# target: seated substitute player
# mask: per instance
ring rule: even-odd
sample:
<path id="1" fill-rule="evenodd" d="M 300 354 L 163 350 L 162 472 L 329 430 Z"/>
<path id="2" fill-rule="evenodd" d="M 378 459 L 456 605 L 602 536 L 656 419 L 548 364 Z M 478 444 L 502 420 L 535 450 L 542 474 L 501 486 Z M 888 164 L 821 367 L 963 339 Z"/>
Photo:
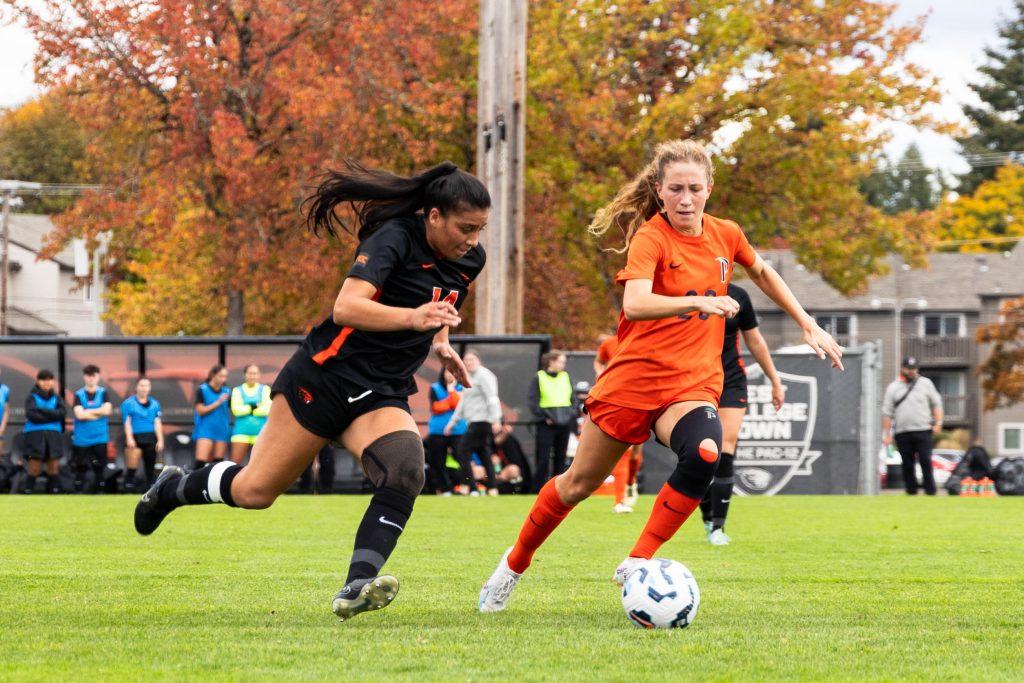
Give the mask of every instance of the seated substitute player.
<path id="1" fill-rule="evenodd" d="M 784 389 L 771 357 L 767 344 L 757 328 L 757 316 L 749 296 L 740 286 L 730 283 L 727 294 L 739 304 L 739 314 L 725 320 L 725 337 L 721 358 L 724 375 L 723 389 L 719 403 L 719 414 L 722 425 L 722 450 L 712 484 L 708 489 L 700 505 L 709 543 L 716 546 L 728 545 L 731 539 L 723 531 L 733 491 L 735 450 L 747 405 L 747 380 L 739 346 L 739 331 L 747 347 L 771 383 L 772 389 L 772 403 L 777 411 L 784 404 Z"/>
<path id="2" fill-rule="evenodd" d="M 143 464 L 147 488 L 153 485 L 157 456 L 164 451 L 164 439 L 162 421 L 162 409 L 159 401 L 150 396 L 151 382 L 147 377 L 140 377 L 136 384 L 135 393 L 120 404 L 125 436 L 125 491 L 134 491 L 137 467 L 141 458 Z"/>
<path id="3" fill-rule="evenodd" d="M 46 461 L 47 469 L 48 492 L 59 493 L 61 489 L 59 478 L 59 464 L 63 454 L 63 438 L 64 422 L 67 412 L 66 403 L 56 390 L 56 382 L 53 372 L 47 369 L 42 369 L 37 372 L 36 383 L 25 400 L 24 455 L 27 462 L 27 475 L 24 486 L 23 493 L 34 493 L 37 478 L 42 470 L 42 463 Z"/>
<path id="4" fill-rule="evenodd" d="M 588 414 L 574 460 L 567 472 L 549 481 L 538 496 L 513 547 L 507 550 L 481 591 L 477 605 L 481 612 L 502 611 L 537 549 L 579 502 L 591 495 L 607 477 L 628 445 L 646 442 L 651 431 L 678 455 L 678 464 L 656 498 L 642 535 L 613 574 L 619 583 L 668 541 L 696 508 L 712 480 L 721 448 L 722 431 L 716 407 L 722 387 L 721 351 L 724 338 L 724 319 L 736 315 L 740 306 L 726 294 L 734 263 L 742 265 L 752 280 L 802 327 L 804 339 L 821 358 L 830 357 L 834 366 L 841 369 L 841 350 L 802 308 L 780 276 L 754 252 L 738 224 L 703 213 L 713 182 L 711 159 L 700 143 L 678 140 L 658 145 L 654 160 L 597 215 L 590 231 L 600 235 L 613 225 L 626 236 L 627 264 L 615 277 L 625 288 L 618 332 L 619 347 L 586 400 Z"/>
<path id="5" fill-rule="evenodd" d="M 94 479 L 91 491 L 96 492 L 104 488 L 104 473 L 108 463 L 109 417 L 112 412 L 112 407 L 105 388 L 99 385 L 100 377 L 100 369 L 91 363 L 83 368 L 84 387 L 75 392 L 72 410 L 74 416 L 72 442 L 72 456 L 75 491 L 85 490 L 85 473 L 91 469 Z"/>
<path id="6" fill-rule="evenodd" d="M 489 215 L 490 197 L 482 182 L 447 161 L 413 177 L 402 177 L 347 161 L 344 170 L 331 172 L 310 199 L 307 220 L 312 232 L 337 236 L 340 229 L 348 229 L 334 211 L 339 204 L 350 204 L 355 212 L 359 241 L 355 258 L 336 300 L 332 315 L 313 329 L 280 373 L 272 388 L 273 404 L 268 420 L 245 467 L 229 462 L 218 463 L 183 476 L 179 468 L 167 468 L 136 506 L 135 525 L 139 534 L 151 534 L 171 511 L 182 505 L 220 503 L 250 509 L 267 508 L 291 486 L 325 444 L 336 439 L 357 458 L 375 490 L 357 532 L 346 583 L 331 605 L 342 621 L 362 612 L 387 606 L 399 589 L 398 579 L 380 573 L 412 514 L 414 501 L 425 485 L 424 447 L 406 398 L 417 390 L 414 375 L 432 349 L 463 387 L 470 384 L 466 367 L 448 341 L 448 329 L 462 323 L 457 311 L 465 301 L 469 286 L 484 267 L 485 255 L 478 242 Z"/>

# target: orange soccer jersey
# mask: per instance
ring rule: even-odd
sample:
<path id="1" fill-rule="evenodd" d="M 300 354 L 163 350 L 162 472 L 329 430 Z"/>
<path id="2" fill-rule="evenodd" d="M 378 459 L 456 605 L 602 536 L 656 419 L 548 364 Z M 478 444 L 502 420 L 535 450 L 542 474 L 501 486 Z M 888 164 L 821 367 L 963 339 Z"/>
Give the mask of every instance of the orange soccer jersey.
<path id="1" fill-rule="evenodd" d="M 722 389 L 723 375 L 721 352 L 724 341 L 724 318 L 693 313 L 676 317 L 654 320 L 630 321 L 621 315 L 617 334 L 618 346 L 608 367 L 598 379 L 590 398 L 624 407 L 653 410 L 684 400 L 706 400 L 717 404 Z M 617 274 L 616 282 L 623 284 L 630 279 L 649 279 L 653 281 L 653 293 L 666 296 L 725 296 L 735 262 L 748 267 L 754 265 L 755 253 L 737 223 L 704 215 L 702 235 L 686 236 L 673 229 L 662 215 L 657 214 L 638 229 L 629 245 L 626 267 Z"/>

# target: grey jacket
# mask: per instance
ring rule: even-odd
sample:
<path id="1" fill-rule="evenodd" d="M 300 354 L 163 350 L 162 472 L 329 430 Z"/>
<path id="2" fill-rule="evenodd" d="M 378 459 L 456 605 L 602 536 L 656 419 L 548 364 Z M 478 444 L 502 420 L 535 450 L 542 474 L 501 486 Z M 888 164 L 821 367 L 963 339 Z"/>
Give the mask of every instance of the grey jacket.
<path id="1" fill-rule="evenodd" d="M 498 394 L 498 385 L 496 377 L 490 370 L 482 366 L 475 372 L 470 374 L 471 387 L 463 390 L 461 399 L 448 424 L 456 424 L 460 419 L 464 419 L 467 423 L 480 422 L 500 423 L 502 416 L 500 400 Z"/>
<path id="2" fill-rule="evenodd" d="M 910 392 L 897 408 L 893 406 L 906 394 L 909 384 L 901 378 L 892 382 L 887 388 L 884 394 L 882 410 L 883 415 L 893 420 L 893 433 L 899 433 L 930 430 L 934 424 L 933 409 L 942 407 L 941 397 L 931 380 L 923 376 L 918 376 L 917 380 Z"/>

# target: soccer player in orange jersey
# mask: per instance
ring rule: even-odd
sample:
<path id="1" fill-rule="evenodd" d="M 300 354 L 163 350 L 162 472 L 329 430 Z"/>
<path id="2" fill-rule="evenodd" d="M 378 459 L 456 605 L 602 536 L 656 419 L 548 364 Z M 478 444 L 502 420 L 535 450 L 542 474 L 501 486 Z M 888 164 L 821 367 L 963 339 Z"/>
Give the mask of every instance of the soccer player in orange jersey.
<path id="1" fill-rule="evenodd" d="M 716 407 L 723 384 L 721 357 L 725 319 L 738 313 L 738 303 L 725 293 L 736 262 L 744 267 L 750 279 L 801 326 L 804 341 L 823 359 L 829 357 L 833 367 L 842 370 L 841 349 L 801 306 L 781 277 L 754 252 L 738 224 L 703 213 L 713 186 L 712 162 L 703 147 L 694 141 L 677 140 L 658 145 L 654 160 L 596 215 L 590 231 L 599 235 L 614 226 L 624 234 L 628 261 L 615 280 L 625 286 L 618 333 L 619 346 L 585 402 L 589 412 L 571 468 L 545 485 L 530 511 L 514 546 L 508 549 L 479 594 L 478 608 L 483 612 L 502 611 L 535 552 L 573 508 L 601 485 L 628 445 L 645 442 L 651 431 L 678 455 L 678 465 L 660 491 L 639 539 L 614 574 L 620 585 L 638 563 L 651 558 L 694 511 L 711 482 L 721 451 L 722 430 Z"/>

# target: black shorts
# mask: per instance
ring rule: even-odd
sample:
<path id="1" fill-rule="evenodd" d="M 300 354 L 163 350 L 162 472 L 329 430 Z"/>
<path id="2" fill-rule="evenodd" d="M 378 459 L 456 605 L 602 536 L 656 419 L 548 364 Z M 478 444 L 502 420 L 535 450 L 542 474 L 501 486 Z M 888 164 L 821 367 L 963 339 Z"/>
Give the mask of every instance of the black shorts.
<path id="1" fill-rule="evenodd" d="M 44 430 L 24 433 L 24 457 L 28 460 L 58 460 L 62 458 L 64 449 L 63 436 L 61 432 Z"/>
<path id="2" fill-rule="evenodd" d="M 748 402 L 748 395 L 746 378 L 731 381 L 724 386 L 719 403 L 719 408 L 747 408 Z"/>
<path id="3" fill-rule="evenodd" d="M 396 407 L 411 413 L 407 398 L 383 395 L 350 382 L 338 376 L 325 372 L 322 367 L 313 362 L 303 350 L 299 349 L 283 367 L 271 388 L 271 396 L 281 394 L 286 400 L 296 421 L 310 432 L 326 439 L 337 439 L 355 419 L 369 412 L 385 407 Z"/>
<path id="4" fill-rule="evenodd" d="M 138 448 L 145 448 L 148 446 L 155 446 L 157 442 L 157 438 L 155 432 L 142 432 L 133 434 L 133 438 Z M 127 442 L 125 438 L 125 447 L 127 447 Z"/>
<path id="5" fill-rule="evenodd" d="M 105 466 L 108 456 L 107 443 L 84 446 L 72 446 L 72 460 L 83 465 L 101 464 Z"/>

